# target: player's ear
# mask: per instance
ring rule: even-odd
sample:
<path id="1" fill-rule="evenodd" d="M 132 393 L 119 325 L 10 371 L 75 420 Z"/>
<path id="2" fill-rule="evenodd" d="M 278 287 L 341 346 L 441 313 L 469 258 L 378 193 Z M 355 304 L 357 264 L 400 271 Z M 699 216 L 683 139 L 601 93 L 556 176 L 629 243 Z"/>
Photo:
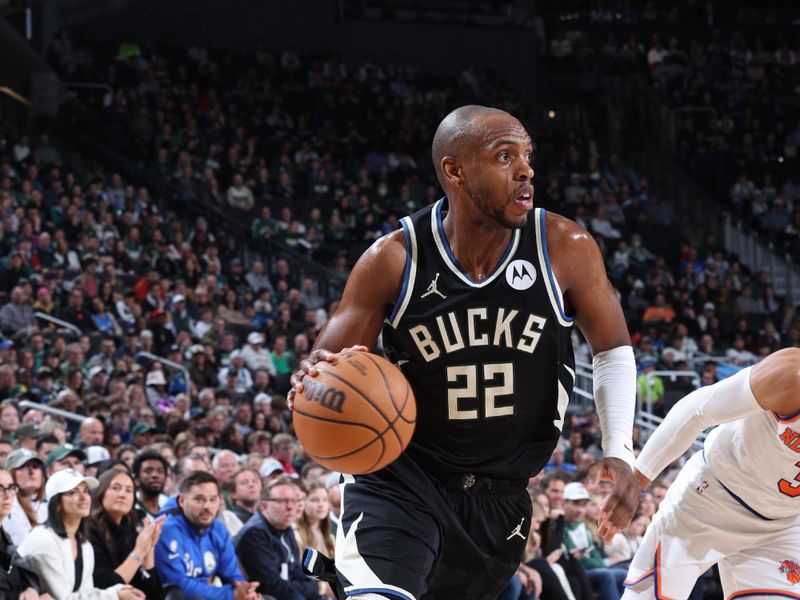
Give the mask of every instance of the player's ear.
<path id="1" fill-rule="evenodd" d="M 441 167 L 445 180 L 446 180 L 453 184 L 457 184 L 461 182 L 462 176 L 462 169 L 454 157 L 446 156 L 441 160 Z"/>

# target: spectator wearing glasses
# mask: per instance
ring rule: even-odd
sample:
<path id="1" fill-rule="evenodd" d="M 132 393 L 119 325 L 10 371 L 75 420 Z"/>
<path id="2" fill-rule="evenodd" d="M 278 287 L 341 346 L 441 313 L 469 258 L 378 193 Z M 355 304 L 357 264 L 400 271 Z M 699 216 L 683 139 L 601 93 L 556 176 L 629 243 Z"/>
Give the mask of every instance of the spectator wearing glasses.
<path id="1" fill-rule="evenodd" d="M 43 523 L 47 520 L 47 506 L 44 501 L 45 489 L 45 484 L 42 461 L 38 457 L 36 453 L 26 448 L 21 448 L 15 450 L 8 455 L 4 467 L 11 472 L 14 482 L 19 488 L 19 492 L 16 496 L 10 513 L 3 523 L 4 530 L 11 538 L 15 545 L 20 546 L 30 533 L 34 526 Z"/>
<path id="2" fill-rule="evenodd" d="M 96 588 L 93 576 L 94 566 L 94 551 L 86 536 L 85 529 L 91 506 L 90 490 L 97 487 L 98 481 L 70 469 L 65 469 L 52 476 L 47 483 L 46 490 L 48 513 L 47 524 L 36 528 L 17 550 L 38 576 L 44 589 L 56 599 L 77 598 L 92 598 L 98 600 L 145 600 L 145 595 L 134 587 L 120 584 L 104 589 Z"/>
<path id="3" fill-rule="evenodd" d="M 177 585 L 188 598 L 212 600 L 261 600 L 255 590 L 259 583 L 247 583 L 240 571 L 233 545 L 223 523 L 217 517 L 223 503 L 217 478 L 204 471 L 196 471 L 185 477 L 181 483 L 178 497 L 179 511 L 172 512 L 167 517 L 155 551 L 155 561 L 159 575 L 163 583 Z"/>
<path id="4" fill-rule="evenodd" d="M 268 484 L 262 497 L 261 510 L 250 518 L 235 538 L 236 551 L 243 569 L 260 584 L 260 589 L 279 600 L 315 600 L 322 597 L 319 593 L 318 584 L 303 573 L 293 527 L 303 510 L 305 494 L 298 481 L 289 477 L 281 477 Z"/>
<path id="5" fill-rule="evenodd" d="M 48 599 L 48 595 L 39 595 L 38 591 L 39 587 L 38 579 L 33 572 L 15 563 L 12 570 L 13 552 L 13 542 L 0 525 L 0 598 L 18 598 L 25 600 Z M 0 468 L 0 524 L 10 513 L 19 489 L 8 470 Z"/>

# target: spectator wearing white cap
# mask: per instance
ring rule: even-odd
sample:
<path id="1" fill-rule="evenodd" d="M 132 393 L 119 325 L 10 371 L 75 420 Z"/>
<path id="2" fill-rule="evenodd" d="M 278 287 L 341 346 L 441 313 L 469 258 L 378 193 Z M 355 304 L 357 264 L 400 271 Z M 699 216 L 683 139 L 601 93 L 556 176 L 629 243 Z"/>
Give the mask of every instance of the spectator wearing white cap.
<path id="1" fill-rule="evenodd" d="M 187 308 L 187 304 L 185 296 L 182 294 L 176 294 L 172 297 L 171 304 L 172 308 L 171 312 L 172 318 L 172 324 L 176 334 L 182 331 L 192 332 L 193 320 Z"/>
<path id="2" fill-rule="evenodd" d="M 97 472 L 97 469 L 100 463 L 111 458 L 109 451 L 104 446 L 98 445 L 86 447 L 86 461 L 85 473 L 86 475 L 95 476 Z"/>
<path id="3" fill-rule="evenodd" d="M 244 394 L 253 384 L 253 380 L 251 375 L 245 364 L 245 359 L 240 350 L 234 350 L 229 357 L 229 365 L 221 369 L 218 374 L 218 382 L 221 388 L 229 388 L 229 383 L 228 378 L 230 373 L 234 373 L 236 377 L 233 387 L 236 393 Z"/>
<path id="4" fill-rule="evenodd" d="M 585 521 L 587 506 L 591 498 L 587 489 L 579 482 L 567 483 L 564 489 L 565 511 L 565 521 L 564 544 L 569 554 L 578 559 L 586 571 L 593 590 L 598 594 L 598 600 L 618 600 L 624 590 L 623 583 L 627 575 L 627 569 L 622 568 L 606 567 L 604 558 L 600 550 L 595 544 Z"/>
<path id="5" fill-rule="evenodd" d="M 263 334 L 257 332 L 253 332 L 248 335 L 247 343 L 242 350 L 242 355 L 249 370 L 254 372 L 260 369 L 265 369 L 273 376 L 277 373 L 270 352 L 264 346 L 265 339 Z"/>
<path id="6" fill-rule="evenodd" d="M 201 390 L 204 388 L 217 387 L 217 370 L 210 364 L 206 355 L 204 346 L 200 344 L 193 344 L 185 354 L 185 359 L 192 361 L 188 368 L 190 379 L 196 388 Z"/>
<path id="7" fill-rule="evenodd" d="M 54 474 L 47 483 L 45 490 L 48 509 L 48 517 L 46 525 L 36 528 L 19 547 L 18 551 L 37 575 L 44 590 L 55 598 L 95 598 L 99 600 L 118 600 L 145 599 L 144 593 L 130 586 L 116 585 L 103 590 L 95 587 L 93 578 L 94 566 L 94 550 L 85 533 L 84 519 L 89 516 L 91 505 L 90 490 L 97 487 L 99 481 L 92 477 L 86 477 L 70 468 Z"/>
<path id="8" fill-rule="evenodd" d="M 88 373 L 89 393 L 94 393 L 104 395 L 106 391 L 107 374 L 104 368 L 99 365 L 97 365 L 90 368 Z"/>
<path id="9" fill-rule="evenodd" d="M 263 485 L 266 485 L 273 480 L 276 479 L 284 474 L 284 467 L 280 461 L 271 457 L 269 457 L 264 459 L 259 470 L 259 472 Z"/>
<path id="10" fill-rule="evenodd" d="M 147 373 L 145 382 L 148 399 L 151 405 L 154 406 L 163 414 L 167 413 L 175 404 L 175 399 L 168 391 L 167 384 L 167 380 L 163 371 L 159 369 L 155 369 Z"/>

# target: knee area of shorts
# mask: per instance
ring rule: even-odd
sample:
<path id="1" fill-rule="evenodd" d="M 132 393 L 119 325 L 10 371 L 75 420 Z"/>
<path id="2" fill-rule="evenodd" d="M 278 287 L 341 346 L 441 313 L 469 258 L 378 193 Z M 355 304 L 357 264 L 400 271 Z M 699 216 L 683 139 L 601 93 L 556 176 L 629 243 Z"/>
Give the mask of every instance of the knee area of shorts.
<path id="1" fill-rule="evenodd" d="M 386 600 L 390 597 L 379 594 L 373 593 L 368 593 L 366 594 L 360 594 L 349 596 L 347 596 L 347 600 Z"/>

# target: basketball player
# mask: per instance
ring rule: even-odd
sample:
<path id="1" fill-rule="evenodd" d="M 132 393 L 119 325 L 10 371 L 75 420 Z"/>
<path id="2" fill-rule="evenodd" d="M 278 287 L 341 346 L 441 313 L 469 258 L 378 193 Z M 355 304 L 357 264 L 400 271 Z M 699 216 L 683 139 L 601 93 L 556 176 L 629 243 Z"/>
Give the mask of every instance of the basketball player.
<path id="1" fill-rule="evenodd" d="M 687 599 L 698 577 L 714 563 L 718 563 L 725 598 L 780 596 L 798 598 L 800 572 L 800 448 L 800 349 L 786 349 L 772 354 L 759 363 L 713 385 L 696 390 L 675 405 L 647 443 L 636 461 L 636 475 L 642 488 L 690 447 L 697 435 L 707 427 L 721 424 L 706 437 L 703 450 L 693 455 L 668 490 L 630 566 L 623 600 L 640 600 L 656 598 Z"/>
<path id="2" fill-rule="evenodd" d="M 631 446 L 635 380 L 634 358 L 620 305 L 607 278 L 601 254 L 590 234 L 568 219 L 533 207 L 532 141 L 521 123 L 503 110 L 468 105 L 451 112 L 438 127 L 431 147 L 435 168 L 446 197 L 401 221 L 402 228 L 376 241 L 353 267 L 339 308 L 317 339 L 314 351 L 291 380 L 295 391 L 302 391 L 302 375 L 316 376 L 316 361 L 336 362 L 336 352 L 354 346 L 362 351 L 373 345 L 381 332 L 388 356 L 400 366 L 416 394 L 418 417 L 415 434 L 405 454 L 380 472 L 359 476 L 343 475 L 341 524 L 337 533 L 335 565 L 346 596 L 360 600 L 389 598 L 482 600 L 496 597 L 516 571 L 529 533 L 532 505 L 525 488 L 527 480 L 547 463 L 558 439 L 575 377 L 570 331 L 576 321 L 594 353 L 595 393 L 603 431 L 602 477 L 617 483 L 607 509 L 614 508 L 614 519 L 602 522 L 602 533 L 609 537 L 627 524 L 637 502 Z"/>

